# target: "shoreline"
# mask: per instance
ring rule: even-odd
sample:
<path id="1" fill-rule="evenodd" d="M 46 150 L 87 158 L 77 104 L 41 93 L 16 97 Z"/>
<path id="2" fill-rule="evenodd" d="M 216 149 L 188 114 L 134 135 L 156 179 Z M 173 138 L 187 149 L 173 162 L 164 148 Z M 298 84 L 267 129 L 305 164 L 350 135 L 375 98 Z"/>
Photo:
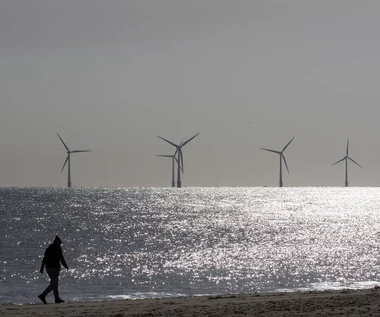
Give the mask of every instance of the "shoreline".
<path id="1" fill-rule="evenodd" d="M 118 317 L 137 316 L 141 317 L 148 316 L 152 317 L 157 316 L 195 316 L 199 317 L 204 316 L 260 316 L 264 317 L 287 316 L 348 316 L 352 317 L 363 316 L 380 316 L 380 286 L 369 289 L 353 289 L 272 293 L 235 294 L 231 295 L 204 296 L 152 299 L 121 300 L 99 301 L 69 302 L 59 304 L 50 304 L 46 305 L 38 303 L 38 297 L 35 304 L 25 304 L 21 305 L 11 304 L 0 304 L 0 316 L 11 316 L 25 317 L 29 316 L 74 317 L 102 317 L 107 316 Z"/>

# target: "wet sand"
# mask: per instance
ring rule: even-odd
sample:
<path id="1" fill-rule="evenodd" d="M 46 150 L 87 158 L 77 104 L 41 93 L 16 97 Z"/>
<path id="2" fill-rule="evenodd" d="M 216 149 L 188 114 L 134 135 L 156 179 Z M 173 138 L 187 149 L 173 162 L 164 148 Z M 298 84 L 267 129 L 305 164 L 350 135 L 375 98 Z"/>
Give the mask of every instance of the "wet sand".
<path id="1" fill-rule="evenodd" d="M 380 287 L 362 290 L 350 290 L 280 293 L 258 294 L 246 294 L 215 296 L 189 297 L 178 298 L 104 301 L 94 302 L 69 302 L 61 304 L 50 304 L 46 305 L 38 303 L 38 297 L 35 304 L 17 305 L 0 305 L 0 316 L 11 316 L 26 317 L 35 316 L 94 317 L 114 316 L 112 317 L 143 316 L 194 316 L 198 317 L 205 316 L 215 317 L 220 316 L 237 316 L 276 317 L 286 316 L 290 317 L 303 316 L 352 316 L 380 316 Z"/>

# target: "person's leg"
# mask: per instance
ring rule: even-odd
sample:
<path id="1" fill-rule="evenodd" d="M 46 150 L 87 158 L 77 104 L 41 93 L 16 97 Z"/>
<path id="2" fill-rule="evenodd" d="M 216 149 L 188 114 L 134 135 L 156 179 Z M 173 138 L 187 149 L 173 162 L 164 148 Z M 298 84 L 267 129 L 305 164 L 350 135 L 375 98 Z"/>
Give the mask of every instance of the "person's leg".
<path id="1" fill-rule="evenodd" d="M 50 278 L 50 284 L 46 290 L 44 291 L 43 295 L 47 296 L 45 294 L 46 291 L 46 294 L 53 290 L 55 300 L 58 300 L 59 298 L 58 286 L 59 280 L 59 276 L 60 270 L 58 269 L 47 268 L 46 270 Z"/>
<path id="2" fill-rule="evenodd" d="M 49 293 L 53 290 L 52 286 L 52 282 L 50 274 L 49 273 L 47 268 L 46 270 L 48 273 L 50 280 L 50 282 L 46 289 L 43 291 L 41 295 L 44 297 L 46 297 L 48 294 Z"/>
<path id="3" fill-rule="evenodd" d="M 50 279 L 50 282 L 48 286 L 38 297 L 44 304 L 47 304 L 46 300 L 46 296 L 53 290 L 54 291 L 54 295 L 56 299 L 59 298 L 58 289 L 58 283 L 59 269 L 58 272 L 58 276 L 55 269 L 46 268 L 46 270 Z"/>

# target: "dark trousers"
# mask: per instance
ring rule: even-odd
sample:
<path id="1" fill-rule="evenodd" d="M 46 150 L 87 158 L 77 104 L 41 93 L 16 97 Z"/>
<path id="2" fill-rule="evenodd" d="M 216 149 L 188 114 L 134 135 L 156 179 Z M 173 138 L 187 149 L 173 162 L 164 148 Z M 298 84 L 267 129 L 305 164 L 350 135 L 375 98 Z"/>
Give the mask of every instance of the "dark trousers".
<path id="1" fill-rule="evenodd" d="M 46 297 L 49 292 L 53 291 L 53 292 L 55 299 L 59 299 L 59 294 L 58 290 L 59 278 L 60 269 L 56 268 L 46 268 L 46 270 L 48 274 L 50 279 L 50 283 L 48 287 L 43 291 L 42 295 Z"/>

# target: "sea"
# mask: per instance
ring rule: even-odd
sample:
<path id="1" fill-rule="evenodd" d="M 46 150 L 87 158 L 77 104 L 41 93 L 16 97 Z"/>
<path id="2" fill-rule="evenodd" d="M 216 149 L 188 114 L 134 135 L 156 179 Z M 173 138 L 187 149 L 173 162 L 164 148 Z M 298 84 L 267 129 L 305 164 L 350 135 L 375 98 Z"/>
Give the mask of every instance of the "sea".
<path id="1" fill-rule="evenodd" d="M 156 298 L 245 293 L 262 293 L 355 288 L 369 288 L 380 285 L 380 188 L 370 187 L 293 187 L 285 188 L 257 187 L 109 188 L 52 188 L 0 188 L 0 304 L 16 304 L 39 303 L 38 295 L 45 289 L 49 282 L 47 274 L 39 272 L 44 251 L 57 234 L 61 237 L 64 256 L 69 266 L 69 270 L 62 268 L 60 279 L 60 296 L 67 301 L 92 301 L 122 299 Z M 53 293 L 46 300 L 53 303 Z"/>

